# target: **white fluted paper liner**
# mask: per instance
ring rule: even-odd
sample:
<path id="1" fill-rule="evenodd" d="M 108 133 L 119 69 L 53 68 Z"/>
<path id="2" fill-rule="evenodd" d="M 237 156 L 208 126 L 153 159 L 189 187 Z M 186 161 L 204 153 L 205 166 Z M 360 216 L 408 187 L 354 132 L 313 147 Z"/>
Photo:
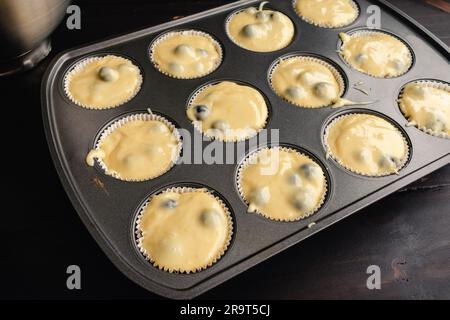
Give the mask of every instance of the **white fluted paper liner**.
<path id="1" fill-rule="evenodd" d="M 265 121 L 262 127 L 254 130 L 249 130 L 249 134 L 242 139 L 238 139 L 236 136 L 234 139 L 226 139 L 222 136 L 211 135 L 212 130 L 204 131 L 202 125 L 202 121 L 191 121 L 195 129 L 206 137 L 212 140 L 217 140 L 223 142 L 237 142 L 244 141 L 250 139 L 254 137 L 264 129 L 267 125 L 268 120 L 269 116 L 269 107 L 267 104 L 266 99 L 263 100 L 266 102 L 267 112 Z M 194 106 L 194 102 L 200 93 L 201 93 L 205 90 L 222 82 L 214 82 L 216 83 L 211 83 L 201 87 L 201 88 L 194 92 L 188 103 L 187 108 L 188 109 Z M 262 95 L 260 91 L 253 87 L 249 85 L 241 84 L 237 83 L 237 84 L 247 86 L 256 90 Z M 239 129 L 242 130 L 244 129 Z"/>
<path id="2" fill-rule="evenodd" d="M 209 268 L 220 260 L 226 252 L 231 242 L 233 233 L 233 222 L 230 210 L 223 201 L 222 199 L 217 196 L 210 190 L 206 188 L 178 187 L 171 187 L 154 195 L 149 197 L 149 198 L 140 209 L 135 224 L 135 234 L 136 244 L 140 252 L 144 257 L 148 261 L 155 267 L 161 270 L 171 273 L 184 273 L 186 274 L 198 272 Z M 143 246 L 144 237 L 140 226 L 141 220 L 149 203 L 151 202 L 154 196 L 169 192 L 172 193 L 179 193 L 179 194 L 195 192 L 203 192 L 208 193 L 214 197 L 216 201 L 220 204 L 226 215 L 228 232 L 226 240 L 222 248 L 218 251 L 217 255 L 204 265 L 200 265 L 194 269 L 184 269 L 176 270 L 160 264 L 152 258 L 151 253 L 146 250 Z"/>
<path id="3" fill-rule="evenodd" d="M 376 34 L 383 34 L 394 38 L 401 42 L 408 50 L 408 68 L 404 72 L 394 75 L 387 77 L 382 77 L 371 73 L 364 70 L 360 70 L 351 63 L 351 61 L 348 61 L 342 53 L 342 50 L 344 46 L 344 42 L 340 39 L 341 44 L 338 52 L 342 59 L 353 69 L 357 71 L 375 78 L 382 79 L 390 79 L 399 77 L 409 72 L 413 65 L 413 55 L 411 47 L 402 39 L 388 32 L 380 30 L 375 31 L 373 30 L 369 30 L 363 29 L 365 30 L 359 30 L 347 33 L 344 33 L 351 37 L 358 37 Z"/>
<path id="4" fill-rule="evenodd" d="M 265 147 L 254 152 L 249 155 L 240 165 L 238 169 L 236 181 L 238 191 L 241 197 L 248 206 L 251 205 L 249 201 L 246 197 L 242 188 L 241 183 L 242 175 L 244 170 L 250 165 L 257 163 L 258 156 L 263 152 L 267 150 L 276 150 L 283 151 L 296 154 L 301 155 L 308 158 L 313 162 L 320 166 L 322 173 L 324 181 L 324 189 L 322 193 L 322 197 L 314 209 L 308 212 L 297 218 L 287 219 L 275 218 L 271 216 L 260 211 L 256 211 L 256 213 L 268 219 L 273 221 L 286 222 L 293 222 L 302 220 L 307 218 L 313 215 L 319 211 L 323 206 L 325 202 L 328 192 L 328 184 L 329 182 L 323 170 L 322 166 L 310 157 L 307 155 L 295 149 L 286 147 L 278 146 L 273 147 Z"/>
<path id="5" fill-rule="evenodd" d="M 212 73 L 218 69 L 221 64 L 223 60 L 223 51 L 222 47 L 219 42 L 208 33 L 196 30 L 181 30 L 179 31 L 172 31 L 165 33 L 161 35 L 151 44 L 150 51 L 150 59 L 153 64 L 158 71 L 167 76 L 177 79 L 187 80 L 200 78 L 208 75 Z M 156 46 L 167 39 L 177 35 L 186 35 L 201 36 L 207 38 L 214 46 L 219 55 L 219 59 L 218 60 L 213 68 L 197 75 L 193 77 L 181 77 L 170 73 L 162 69 L 159 64 L 154 58 L 154 54 Z"/>
<path id="6" fill-rule="evenodd" d="M 119 173 L 114 171 L 110 171 L 107 166 L 101 158 L 95 158 L 98 164 L 105 174 L 109 175 L 119 180 L 131 182 L 139 182 L 151 180 L 161 176 L 166 173 L 175 165 L 181 154 L 182 148 L 182 139 L 180 134 L 176 127 L 168 120 L 162 116 L 154 114 L 148 113 L 140 113 L 127 116 L 120 119 L 113 123 L 109 126 L 101 133 L 99 138 L 95 143 L 94 150 L 100 150 L 100 146 L 104 139 L 108 137 L 111 133 L 125 124 L 129 122 L 141 120 L 144 121 L 158 121 L 166 125 L 170 129 L 172 133 L 178 141 L 176 157 L 172 162 L 165 170 L 154 176 L 150 176 L 145 179 L 129 179 L 121 177 Z"/>
<path id="7" fill-rule="evenodd" d="M 291 44 L 293 39 L 291 39 L 291 42 L 285 46 L 285 47 L 270 51 L 256 51 L 245 47 L 240 44 L 238 40 L 233 37 L 229 30 L 229 25 L 233 18 L 238 14 L 250 8 L 251 7 L 247 7 L 247 8 L 240 9 L 236 11 L 229 16 L 226 21 L 225 30 L 227 35 L 232 42 L 238 46 L 246 50 L 257 53 L 264 53 L 273 52 L 281 50 L 285 48 Z M 284 15 L 288 18 L 290 19 L 289 17 L 282 12 L 277 11 L 273 10 L 274 12 L 278 12 Z"/>
<path id="8" fill-rule="evenodd" d="M 79 106 L 87 109 L 96 110 L 105 110 L 115 108 L 121 106 L 130 101 L 138 94 L 142 86 L 143 80 L 140 68 L 131 61 L 121 56 L 109 55 L 104 56 L 90 57 L 80 61 L 65 75 L 63 82 L 64 91 L 67 97 L 75 104 Z M 125 99 L 119 103 L 110 106 L 104 107 L 100 107 L 93 105 L 88 105 L 78 100 L 71 94 L 69 86 L 72 79 L 76 74 L 82 70 L 91 63 L 105 59 L 106 58 L 118 58 L 123 60 L 124 62 L 128 62 L 132 64 L 139 70 L 138 79 L 138 84 L 135 89 L 130 96 Z"/>
<path id="9" fill-rule="evenodd" d="M 294 10 L 298 16 L 306 22 L 315 26 L 318 27 L 326 28 L 331 29 L 340 28 L 348 26 L 354 22 L 356 21 L 360 14 L 359 6 L 357 5 L 355 1 L 351 0 L 351 4 L 354 8 L 356 12 L 355 11 L 355 16 L 350 20 L 342 23 L 340 24 L 331 24 L 322 22 L 318 22 L 313 20 L 308 17 L 306 17 L 299 12 L 297 8 L 297 4 L 298 0 L 293 0 L 293 6 Z"/>
<path id="10" fill-rule="evenodd" d="M 304 108 L 311 108 L 309 109 L 318 108 L 322 108 L 332 106 L 334 102 L 331 102 L 328 104 L 320 106 L 305 105 L 301 105 L 293 102 L 288 99 L 281 93 L 277 92 L 273 84 L 272 79 L 273 74 L 275 73 L 282 62 L 287 61 L 292 59 L 316 62 L 330 70 L 334 77 L 338 83 L 339 89 L 339 96 L 341 99 L 345 92 L 346 87 L 343 75 L 331 64 L 324 60 L 312 56 L 304 55 L 297 55 L 289 56 L 284 58 L 280 58 L 273 66 L 269 73 L 269 82 L 272 89 L 277 95 L 285 101 L 293 105 Z"/>
<path id="11" fill-rule="evenodd" d="M 368 113 L 361 112 L 359 113 L 350 113 L 338 116 L 330 122 L 327 126 L 325 130 L 324 137 L 324 144 L 327 154 L 327 158 L 330 157 L 335 161 L 341 166 L 347 170 L 351 172 L 362 176 L 371 177 L 382 177 L 397 174 L 405 167 L 409 160 L 410 156 L 410 146 L 405 136 L 402 131 L 398 129 L 397 125 L 387 120 L 375 115 Z M 365 114 L 374 116 L 384 120 L 391 124 L 401 136 L 403 140 L 406 152 L 404 157 L 396 168 L 396 172 L 388 172 L 390 171 L 381 172 L 375 175 L 368 174 L 360 171 L 344 164 L 337 156 L 332 153 L 330 148 L 327 143 L 331 128 L 344 118 L 353 116 L 361 114 L 365 115 Z"/>
<path id="12" fill-rule="evenodd" d="M 416 84 L 425 87 L 429 87 L 438 89 L 443 90 L 450 93 L 450 84 L 437 80 L 416 80 L 418 81 L 413 81 L 407 84 Z M 437 132 L 431 129 L 427 128 L 423 126 L 419 126 L 418 124 L 413 122 L 413 125 L 419 129 L 424 132 L 435 137 L 441 138 L 450 139 L 450 135 L 445 132 Z M 404 94 L 405 85 L 401 90 L 398 100 L 399 107 L 401 111 L 410 124 L 412 119 L 406 117 L 403 111 L 402 99 Z"/>

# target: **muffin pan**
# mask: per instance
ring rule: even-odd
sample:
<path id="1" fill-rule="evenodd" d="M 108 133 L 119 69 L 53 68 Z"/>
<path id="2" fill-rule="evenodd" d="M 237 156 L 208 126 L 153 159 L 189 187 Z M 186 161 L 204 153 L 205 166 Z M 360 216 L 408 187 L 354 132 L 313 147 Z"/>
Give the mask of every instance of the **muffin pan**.
<path id="1" fill-rule="evenodd" d="M 347 27 L 331 29 L 317 27 L 304 21 L 295 13 L 291 0 L 277 0 L 268 4 L 267 8 L 282 11 L 295 23 L 296 36 L 289 46 L 276 52 L 258 53 L 243 49 L 228 38 L 225 28 L 226 18 L 237 10 L 250 6 L 257 6 L 261 1 L 248 0 L 234 3 L 189 17 L 63 53 L 54 60 L 44 78 L 42 86 L 42 106 L 45 129 L 55 165 L 69 197 L 89 231 L 116 266 L 133 281 L 153 292 L 171 298 L 193 298 L 264 260 L 443 166 L 450 163 L 450 140 L 429 135 L 414 127 L 409 127 L 397 104 L 398 93 L 405 84 L 418 79 L 431 79 L 450 82 L 450 50 L 443 43 L 416 22 L 385 1 L 355 0 L 361 9 L 358 19 Z M 279 145 L 302 149 L 324 167 L 328 180 L 328 193 L 324 204 L 316 214 L 296 222 L 281 222 L 271 221 L 257 214 L 246 214 L 247 207 L 237 191 L 236 178 L 239 165 L 256 148 L 249 148 L 231 164 L 179 164 L 159 178 L 144 182 L 124 182 L 104 174 L 98 166 L 93 168 L 86 165 L 85 158 L 103 128 L 109 123 L 127 114 L 145 111 L 149 107 L 192 135 L 199 135 L 186 115 L 186 106 L 192 94 L 202 85 L 223 80 L 229 80 L 248 84 L 260 90 L 267 99 L 271 110 L 267 129 L 279 129 Z M 198 187 L 207 187 L 226 203 L 232 214 L 233 224 L 233 237 L 227 251 L 219 261 L 206 270 L 189 274 L 166 273 L 151 265 L 139 251 L 136 245 L 135 222 L 140 209 L 151 194 L 172 187 Z M 399 174 L 373 178 L 350 173 L 331 159 L 326 158 L 323 137 L 327 124 L 341 114 L 363 112 L 375 113 L 385 117 L 401 128 L 410 144 L 410 159 Z M 271 88 L 268 78 L 271 67 L 280 57 L 299 53 L 323 58 L 342 69 L 346 89 L 343 98 L 355 101 L 377 101 L 362 108 L 357 107 L 308 109 L 294 106 L 278 97 Z M 111 54 L 121 56 L 129 59 L 139 67 L 143 76 L 142 88 L 133 99 L 117 108 L 105 110 L 88 110 L 74 104 L 66 97 L 63 85 L 65 76 L 77 62 L 90 57 L 102 56 Z M 341 59 L 336 51 L 339 32 L 347 32 L 365 27 L 367 7 L 371 5 L 379 5 L 382 11 L 382 28 L 407 42 L 414 53 L 414 65 L 405 75 L 391 79 L 377 79 L 354 70 Z M 150 61 L 149 48 L 155 39 L 167 31 L 194 29 L 211 34 L 223 46 L 223 61 L 219 68 L 205 77 L 189 80 L 174 79 L 160 73 Z M 194 147 L 184 140 L 183 154 L 190 151 L 193 156 Z M 249 142 L 227 143 L 239 150 Z M 355 85 L 367 91 L 368 96 L 356 89 Z M 212 141 L 202 141 L 203 148 L 210 145 Z M 250 145 L 256 145 L 256 137 L 250 140 Z"/>

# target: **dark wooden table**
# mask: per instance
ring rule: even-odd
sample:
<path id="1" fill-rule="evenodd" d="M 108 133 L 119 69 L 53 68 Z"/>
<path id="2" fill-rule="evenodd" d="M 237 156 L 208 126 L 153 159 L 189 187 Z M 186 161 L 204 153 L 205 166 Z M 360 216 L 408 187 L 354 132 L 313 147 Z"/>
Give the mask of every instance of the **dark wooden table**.
<path id="1" fill-rule="evenodd" d="M 450 298 L 450 165 L 431 175 L 229 281 L 200 297 L 206 299 L 373 299 Z M 32 72 L 0 81 L 3 117 L 11 121 L 17 121 L 16 130 L 22 131 L 19 136 L 12 130 L 3 135 L 4 146 L 3 157 L 7 160 L 2 179 L 6 194 L 1 197 L 11 205 L 3 211 L 0 232 L 5 237 L 0 262 L 0 298 L 59 299 L 150 299 L 158 297 L 133 284 L 112 265 L 90 236 L 76 214 L 62 188 L 52 164 L 44 136 L 40 111 L 40 81 L 49 59 Z M 62 25 L 53 36 L 54 51 L 52 55 L 64 49 L 165 22 L 175 16 L 184 16 L 220 5 L 231 1 L 210 0 L 148 1 L 129 0 L 76 1 L 82 8 L 82 30 L 70 32 Z M 450 15 L 416 0 L 390 0 L 426 26 L 450 46 Z M 70 291 L 66 289 L 66 267 L 74 263 L 82 268 L 82 291 Z M 382 290 L 369 291 L 366 287 L 366 270 L 369 265 L 379 265 L 382 272 Z M 33 145 L 33 149 L 27 150 L 27 143 Z"/>

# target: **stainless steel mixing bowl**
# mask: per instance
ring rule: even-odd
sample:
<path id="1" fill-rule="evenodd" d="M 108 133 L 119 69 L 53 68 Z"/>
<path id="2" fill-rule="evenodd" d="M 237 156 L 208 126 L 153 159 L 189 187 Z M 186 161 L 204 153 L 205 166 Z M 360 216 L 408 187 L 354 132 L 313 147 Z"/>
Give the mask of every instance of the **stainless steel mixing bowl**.
<path id="1" fill-rule="evenodd" d="M 22 71 L 31 68 L 48 55 L 51 48 L 48 38 L 63 18 L 70 0 L 0 0 L 0 75 L 6 75 Z"/>

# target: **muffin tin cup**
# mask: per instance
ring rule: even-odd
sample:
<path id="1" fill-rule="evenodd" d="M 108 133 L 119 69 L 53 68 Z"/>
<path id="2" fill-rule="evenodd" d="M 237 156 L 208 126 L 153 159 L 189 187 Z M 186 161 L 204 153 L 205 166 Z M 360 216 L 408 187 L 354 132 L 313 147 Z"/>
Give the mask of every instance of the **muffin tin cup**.
<path id="1" fill-rule="evenodd" d="M 96 157 L 96 162 L 102 171 L 103 173 L 116 179 L 128 182 L 141 182 L 151 180 L 161 176 L 168 172 L 177 162 L 181 155 L 182 149 L 182 138 L 175 125 L 168 120 L 164 117 L 156 114 L 150 113 L 138 113 L 123 117 L 109 125 L 107 128 L 102 131 L 94 145 L 94 150 L 99 150 L 102 142 L 112 133 L 117 129 L 129 122 L 141 120 L 142 121 L 158 121 L 166 125 L 172 132 L 175 137 L 178 141 L 176 156 L 176 158 L 172 159 L 172 163 L 163 171 L 159 174 L 154 176 L 150 176 L 145 179 L 129 179 L 121 177 L 119 173 L 109 170 L 107 166 L 102 159 Z"/>
<path id="2" fill-rule="evenodd" d="M 174 30 L 165 33 L 161 35 L 157 38 L 151 43 L 149 51 L 150 59 L 155 68 L 160 72 L 165 75 L 172 78 L 183 80 L 188 80 L 201 78 L 206 76 L 214 72 L 219 68 L 223 61 L 223 50 L 221 44 L 212 36 L 208 33 L 202 31 L 196 30 Z M 157 45 L 173 36 L 180 35 L 184 35 L 201 36 L 211 41 L 219 54 L 219 59 L 215 66 L 212 69 L 193 77 L 181 77 L 170 73 L 162 69 L 154 58 L 154 52 Z"/>
<path id="3" fill-rule="evenodd" d="M 410 121 L 403 111 L 402 102 L 404 91 L 406 85 L 402 87 L 402 88 L 399 94 L 398 103 L 400 110 L 407 120 L 408 122 L 407 126 L 413 126 L 426 133 L 432 136 L 446 139 L 450 139 L 450 135 L 445 132 L 437 132 L 431 129 L 427 128 L 423 126 L 420 126 L 416 123 Z M 442 81 L 430 80 L 416 80 L 407 84 L 414 83 L 419 84 L 423 86 L 428 87 L 434 88 L 446 91 L 450 93 L 450 84 L 446 83 Z"/>
<path id="4" fill-rule="evenodd" d="M 366 29 L 358 29 L 344 33 L 352 37 L 357 37 L 378 34 L 382 34 L 390 36 L 396 39 L 402 43 L 408 50 L 409 54 L 408 59 L 409 57 L 409 66 L 405 72 L 397 74 L 393 76 L 385 77 L 375 75 L 369 72 L 357 69 L 350 61 L 348 61 L 342 53 L 343 45 L 344 47 L 344 43 L 339 37 L 338 47 L 338 51 L 339 55 L 344 62 L 350 67 L 355 70 L 363 74 L 365 74 L 375 78 L 382 79 L 392 79 L 400 77 L 406 74 L 410 71 L 413 66 L 415 61 L 414 58 L 414 53 L 410 45 L 404 40 L 398 36 L 389 32 L 382 30 L 377 30 L 377 31 Z"/>
<path id="5" fill-rule="evenodd" d="M 248 200 L 245 196 L 240 182 L 242 178 L 243 171 L 251 165 L 255 163 L 258 157 L 263 151 L 268 150 L 275 150 L 284 151 L 289 153 L 293 153 L 304 156 L 313 161 L 319 165 L 323 172 L 323 176 L 325 184 L 322 196 L 319 202 L 314 209 L 297 218 L 291 219 L 278 219 L 259 211 L 254 212 L 268 219 L 273 221 L 284 222 L 294 222 L 306 219 L 310 217 L 319 211 L 324 205 L 327 198 L 329 182 L 325 173 L 322 165 L 315 160 L 309 157 L 309 155 L 303 153 L 296 149 L 288 147 L 280 146 L 274 146 L 272 147 L 265 147 L 255 151 L 246 157 L 242 163 L 239 166 L 237 173 L 236 181 L 237 189 L 242 199 L 243 199 L 247 206 L 251 205 Z"/>
<path id="6" fill-rule="evenodd" d="M 240 81 L 224 80 L 225 81 L 233 82 L 237 84 L 249 87 L 259 92 L 264 99 L 267 109 L 267 115 L 266 120 L 263 126 L 255 131 L 250 135 L 249 135 L 244 139 L 240 139 L 236 138 L 232 139 L 223 139 L 222 137 L 209 134 L 212 133 L 207 131 L 205 132 L 202 128 L 202 121 L 192 121 L 193 128 L 206 137 L 211 140 L 215 140 L 228 143 L 229 142 L 233 143 L 234 142 L 242 142 L 250 139 L 256 136 L 266 127 L 269 120 L 270 111 L 270 107 L 268 103 L 266 98 L 261 91 L 248 84 L 242 83 Z M 193 106 L 196 99 L 203 91 L 209 88 L 222 82 L 223 81 L 214 81 L 216 82 L 209 83 L 199 88 L 193 93 L 188 102 L 187 106 L 186 111 Z M 242 129 L 235 129 L 238 130 L 244 130 Z"/>
<path id="7" fill-rule="evenodd" d="M 240 44 L 233 36 L 230 32 L 229 29 L 229 25 L 234 17 L 238 14 L 252 7 L 246 7 L 248 8 L 243 8 L 236 11 L 227 17 L 225 24 L 225 31 L 229 39 L 237 46 L 248 51 L 258 54 L 266 54 L 275 52 L 280 51 L 290 46 L 292 43 L 295 37 L 296 30 L 295 29 L 295 24 L 293 23 L 294 32 L 291 40 L 288 44 L 283 47 L 274 50 L 266 51 L 256 51 L 250 48 L 248 48 Z M 286 16 L 289 19 L 292 21 L 290 17 Z M 279 12 L 284 15 L 286 15 L 282 12 Z M 267 2 L 268 5 L 271 2 Z M 252 8 L 259 9 L 255 7 L 254 7 Z"/>
<path id="8" fill-rule="evenodd" d="M 333 25 L 334 24 L 323 23 L 319 23 L 315 21 L 314 21 L 308 17 L 306 17 L 299 12 L 296 5 L 299 0 L 293 0 L 292 3 L 294 10 L 301 19 L 302 19 L 306 22 L 317 27 L 332 29 L 342 28 L 350 25 L 355 22 L 358 18 L 360 14 L 360 10 L 358 5 L 354 0 L 350 0 L 352 5 L 356 11 L 355 17 L 350 21 L 344 23 Z"/>
<path id="9" fill-rule="evenodd" d="M 410 159 L 410 145 L 404 133 L 400 130 L 396 124 L 389 120 L 372 113 L 358 112 L 348 112 L 335 118 L 330 122 L 326 126 L 323 140 L 326 151 L 326 157 L 332 159 L 345 169 L 355 174 L 367 177 L 374 177 L 372 178 L 389 176 L 394 174 L 398 174 L 407 164 Z M 345 164 L 335 155 L 331 152 L 330 148 L 327 143 L 329 135 L 330 129 L 341 120 L 347 117 L 358 115 L 362 115 L 360 114 L 365 114 L 375 116 L 386 121 L 392 125 L 402 137 L 406 151 L 405 157 L 401 161 L 397 168 L 396 172 L 382 172 L 376 175 L 371 175 L 360 171 L 350 167 Z"/>
<path id="10" fill-rule="evenodd" d="M 177 187 L 171 187 L 155 194 L 149 197 L 140 208 L 135 223 L 135 227 L 136 245 L 139 251 L 148 262 L 155 267 L 166 272 L 187 274 L 199 272 L 208 269 L 220 260 L 225 254 L 231 243 L 233 232 L 233 221 L 231 213 L 229 209 L 222 199 L 215 195 L 207 188 Z M 227 216 L 227 223 L 228 235 L 224 245 L 220 250 L 216 257 L 215 257 L 205 265 L 201 266 L 196 269 L 188 270 L 175 270 L 159 264 L 152 258 L 150 253 L 145 250 L 142 245 L 144 238 L 142 231 L 139 226 L 142 218 L 148 205 L 154 196 L 168 192 L 177 193 L 181 194 L 195 192 L 206 192 L 213 196 L 215 199 L 222 207 Z"/>
<path id="11" fill-rule="evenodd" d="M 70 101 L 78 106 L 82 107 L 86 109 L 95 110 L 104 110 L 116 108 L 121 106 L 127 103 L 133 99 L 140 91 L 143 83 L 143 78 L 141 73 L 141 69 L 130 60 L 121 56 L 111 55 L 105 55 L 103 56 L 99 56 L 91 57 L 84 59 L 77 63 L 75 65 L 72 69 L 68 71 L 64 78 L 63 83 L 63 88 L 65 93 L 67 97 Z M 127 62 L 131 63 L 137 67 L 139 71 L 138 80 L 138 85 L 131 95 L 128 98 L 121 102 L 107 107 L 97 107 L 93 105 L 87 105 L 74 98 L 69 89 L 70 83 L 72 79 L 76 74 L 84 69 L 88 65 L 93 62 L 101 60 L 109 57 L 117 57 L 122 59 Z"/>
<path id="12" fill-rule="evenodd" d="M 274 73 L 275 73 L 281 62 L 288 60 L 295 59 L 315 62 L 325 67 L 332 73 L 338 84 L 339 88 L 339 97 L 341 100 L 346 91 L 346 83 L 343 74 L 333 65 L 327 61 L 318 57 L 306 54 L 299 53 L 297 54 L 291 54 L 282 57 L 276 60 L 272 65 L 269 71 L 269 82 L 270 86 L 273 91 L 278 97 L 292 105 L 303 108 L 312 109 L 317 109 L 326 107 L 333 106 L 333 102 L 323 105 L 319 106 L 307 105 L 301 105 L 294 102 L 286 98 L 277 92 L 273 84 L 272 78 Z"/>
<path id="13" fill-rule="evenodd" d="M 427 135 L 415 128 L 399 126 L 410 146 L 410 158 L 407 164 L 399 173 L 383 177 L 365 177 L 347 170 L 332 159 L 326 159 L 323 140 L 326 125 L 341 114 L 363 111 L 388 119 L 394 124 L 407 124 L 397 102 L 401 88 L 408 82 L 417 79 L 440 79 L 448 82 L 450 49 L 416 22 L 384 0 L 356 0 L 360 8 L 360 16 L 354 23 L 354 29 L 366 28 L 365 23 L 370 16 L 366 9 L 371 5 L 379 5 L 383 18 L 383 28 L 394 31 L 400 37 L 408 40 L 415 62 L 407 75 L 387 80 L 366 76 L 349 67 L 337 54 L 338 30 L 314 27 L 299 18 L 293 9 L 291 0 L 279 0 L 270 2 L 270 9 L 282 12 L 293 21 L 297 34 L 290 46 L 279 52 L 259 53 L 240 49 L 226 36 L 225 21 L 232 13 L 250 6 L 257 6 L 261 1 L 243 0 L 206 12 L 66 52 L 60 55 L 50 64 L 42 83 L 42 108 L 45 130 L 53 160 L 63 185 L 78 214 L 100 247 L 119 270 L 137 284 L 150 291 L 163 296 L 178 299 L 194 298 L 276 254 L 294 245 L 438 169 L 450 163 L 450 140 Z M 229 79 L 259 89 L 269 107 L 268 131 L 263 130 L 258 137 L 242 142 L 217 144 L 199 136 L 189 144 L 187 135 L 183 142 L 183 160 L 188 159 L 192 161 L 179 163 L 166 173 L 154 179 L 137 183 L 125 183 L 105 174 L 97 162 L 93 169 L 86 164 L 86 151 L 95 147 L 98 137 L 114 121 L 132 113 L 143 113 L 150 100 L 155 114 L 161 115 L 177 126 L 181 134 L 187 132 L 194 138 L 197 132 L 186 114 L 187 103 L 195 90 L 205 83 L 211 83 Z M 138 250 L 135 223 L 139 210 L 148 197 L 172 186 L 177 187 L 207 188 L 221 199 L 232 214 L 233 232 L 231 244 L 218 262 L 198 272 L 185 273 L 165 272 L 154 266 Z M 281 140 L 284 147 L 291 148 L 311 158 L 321 165 L 327 180 L 327 195 L 323 206 L 308 218 L 293 222 L 279 222 L 268 219 L 259 214 L 247 214 L 247 207 L 237 188 L 237 172 L 241 163 L 255 150 L 269 146 L 279 146 Z M 365 88 L 380 102 L 365 109 L 355 108 L 348 110 L 295 108 L 274 94 L 269 84 L 268 74 L 277 58 L 297 55 L 307 55 L 325 60 L 340 71 L 345 82 L 345 97 L 356 101 L 362 95 L 352 89 L 353 84 L 363 81 Z M 127 57 L 139 67 L 144 79 L 141 91 L 136 97 L 119 108 L 97 112 L 78 107 L 66 97 L 63 87 L 65 77 L 80 60 L 107 54 Z M 221 66 L 203 80 L 180 81 L 161 74 L 150 61 L 149 50 L 155 40 L 172 30 L 201 30 L 214 36 L 225 52 Z M 196 157 L 196 147 L 203 152 L 222 151 L 234 147 L 233 163 L 209 163 L 210 158 Z M 279 129 L 278 135 L 271 129 Z"/>

